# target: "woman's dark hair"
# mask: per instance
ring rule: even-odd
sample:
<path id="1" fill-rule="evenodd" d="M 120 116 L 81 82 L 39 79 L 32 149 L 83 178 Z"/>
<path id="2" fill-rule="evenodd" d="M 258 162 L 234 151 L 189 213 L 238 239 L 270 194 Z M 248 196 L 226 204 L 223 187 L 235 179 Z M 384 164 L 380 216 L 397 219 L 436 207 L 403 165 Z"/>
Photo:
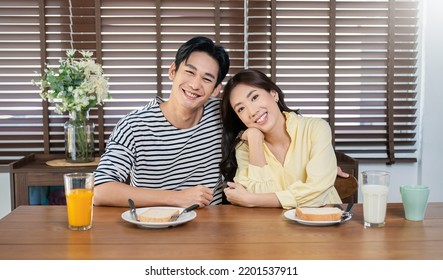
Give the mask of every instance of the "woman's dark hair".
<path id="1" fill-rule="evenodd" d="M 291 109 L 286 105 L 283 92 L 270 78 L 260 71 L 247 69 L 238 73 L 229 80 L 225 86 L 223 91 L 221 109 L 221 113 L 223 125 L 222 144 L 222 159 L 220 165 L 221 172 L 226 181 L 233 181 L 234 176 L 238 166 L 235 155 L 235 147 L 240 141 L 239 133 L 247 129 L 247 128 L 239 118 L 233 109 L 230 103 L 230 97 L 232 90 L 240 84 L 243 84 L 266 90 L 268 92 L 275 91 L 278 95 L 278 106 L 281 112 L 298 112 Z"/>
<path id="2" fill-rule="evenodd" d="M 219 85 L 222 82 L 229 70 L 230 64 L 230 60 L 228 55 L 224 48 L 220 45 L 215 44 L 212 40 L 206 37 L 194 37 L 183 44 L 178 50 L 175 57 L 175 64 L 177 71 L 180 65 L 184 61 L 186 62 L 191 54 L 196 51 L 200 52 L 204 52 L 213 58 L 218 62 L 219 68 L 217 80 L 215 86 Z"/>

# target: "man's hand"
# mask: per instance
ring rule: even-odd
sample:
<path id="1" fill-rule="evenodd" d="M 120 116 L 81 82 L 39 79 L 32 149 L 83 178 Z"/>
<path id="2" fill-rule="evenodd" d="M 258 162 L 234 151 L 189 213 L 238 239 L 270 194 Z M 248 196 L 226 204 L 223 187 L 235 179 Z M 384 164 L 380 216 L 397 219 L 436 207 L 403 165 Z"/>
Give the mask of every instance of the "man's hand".
<path id="1" fill-rule="evenodd" d="M 197 185 L 197 186 L 190 188 L 185 189 L 180 191 L 179 194 L 180 196 L 178 206 L 183 207 L 187 207 L 193 204 L 199 204 L 200 207 L 204 207 L 208 205 L 212 201 L 213 197 L 213 190 L 205 186 L 201 185 Z"/>

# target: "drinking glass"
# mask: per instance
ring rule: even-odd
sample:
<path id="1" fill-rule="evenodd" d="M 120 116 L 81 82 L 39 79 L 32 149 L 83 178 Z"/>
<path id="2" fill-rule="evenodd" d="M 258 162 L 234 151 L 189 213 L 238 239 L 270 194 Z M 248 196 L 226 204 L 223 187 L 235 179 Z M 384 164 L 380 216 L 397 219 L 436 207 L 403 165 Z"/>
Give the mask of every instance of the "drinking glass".
<path id="1" fill-rule="evenodd" d="M 364 227 L 383 227 L 385 224 L 385 220 L 387 205 L 387 197 L 389 188 L 390 173 L 386 171 L 371 170 L 361 172 L 361 174 L 363 201 Z"/>
<path id="2" fill-rule="evenodd" d="M 64 183 L 67 207 L 68 219 L 68 227 L 73 230 L 87 230 L 92 227 L 93 205 L 93 196 L 94 178 L 93 173 L 69 173 L 64 175 Z"/>

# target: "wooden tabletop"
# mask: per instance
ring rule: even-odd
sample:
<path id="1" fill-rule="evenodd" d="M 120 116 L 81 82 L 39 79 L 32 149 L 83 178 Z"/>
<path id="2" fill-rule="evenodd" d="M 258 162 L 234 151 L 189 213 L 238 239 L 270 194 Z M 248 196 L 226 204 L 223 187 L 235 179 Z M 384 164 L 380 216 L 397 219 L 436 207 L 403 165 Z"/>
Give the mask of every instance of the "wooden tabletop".
<path id="1" fill-rule="evenodd" d="M 421 222 L 405 221 L 402 204 L 388 204 L 386 226 L 382 228 L 363 228 L 362 204 L 358 204 L 354 207 L 352 219 L 344 224 L 321 227 L 308 226 L 286 219 L 283 214 L 285 210 L 273 208 L 248 208 L 226 205 L 212 206 L 196 210 L 197 216 L 194 220 L 176 227 L 163 229 L 143 229 L 123 220 L 120 215 L 128 208 L 110 207 L 94 207 L 93 229 L 81 232 L 73 231 L 67 228 L 66 206 L 20 206 L 0 221 L 0 259 L 7 260 L 34 259 L 74 259 L 119 260 L 128 259 L 223 260 L 275 260 L 356 259 L 364 260 L 379 259 L 443 259 L 443 203 L 429 203 L 425 220 Z"/>

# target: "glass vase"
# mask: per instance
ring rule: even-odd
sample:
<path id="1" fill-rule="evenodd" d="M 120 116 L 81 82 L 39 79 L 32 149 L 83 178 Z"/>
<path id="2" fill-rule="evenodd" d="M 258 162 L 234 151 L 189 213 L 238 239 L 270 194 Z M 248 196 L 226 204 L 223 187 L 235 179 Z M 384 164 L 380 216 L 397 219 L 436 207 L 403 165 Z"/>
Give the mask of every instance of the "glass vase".
<path id="1" fill-rule="evenodd" d="M 95 160 L 94 152 L 94 123 L 89 120 L 89 110 L 85 111 L 69 111 L 69 120 L 65 123 L 64 127 L 65 135 L 65 157 L 67 162 L 76 163 L 80 163 L 91 162 Z"/>

